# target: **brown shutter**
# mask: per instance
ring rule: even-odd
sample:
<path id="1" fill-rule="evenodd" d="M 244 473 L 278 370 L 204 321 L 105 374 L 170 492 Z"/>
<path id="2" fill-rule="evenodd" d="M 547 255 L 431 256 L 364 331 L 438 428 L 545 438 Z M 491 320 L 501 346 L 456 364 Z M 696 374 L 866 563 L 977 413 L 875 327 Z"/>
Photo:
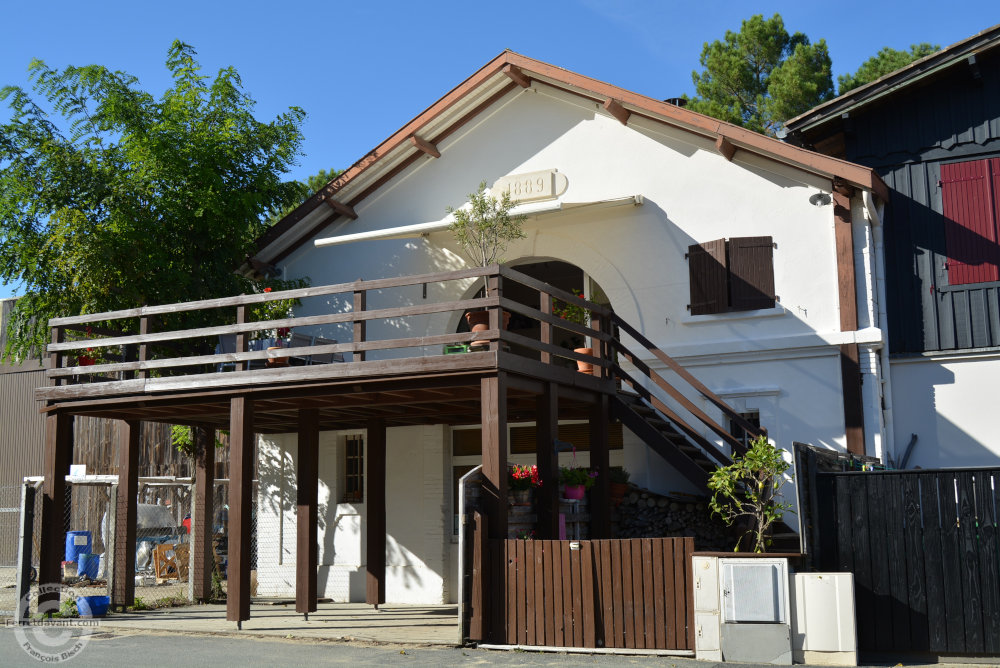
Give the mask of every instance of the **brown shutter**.
<path id="1" fill-rule="evenodd" d="M 720 313 L 728 310 L 727 270 L 726 263 L 725 240 L 719 239 L 702 244 L 689 246 L 688 257 L 690 284 L 690 314 L 695 315 Z"/>
<path id="2" fill-rule="evenodd" d="M 730 238 L 729 247 L 730 298 L 731 309 L 735 311 L 773 308 L 775 304 L 775 294 L 773 272 L 773 243 L 771 237 Z"/>

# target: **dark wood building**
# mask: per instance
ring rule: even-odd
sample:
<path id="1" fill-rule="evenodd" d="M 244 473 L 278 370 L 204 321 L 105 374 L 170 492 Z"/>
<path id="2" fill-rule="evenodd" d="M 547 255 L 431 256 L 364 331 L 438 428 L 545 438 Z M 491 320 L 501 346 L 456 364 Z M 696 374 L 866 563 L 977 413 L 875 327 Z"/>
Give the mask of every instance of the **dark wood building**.
<path id="1" fill-rule="evenodd" d="M 884 213 L 885 296 L 896 410 L 895 439 L 897 465 L 902 463 L 913 433 L 922 441 L 916 451 L 927 455 L 932 436 L 952 450 L 922 463 L 940 465 L 996 463 L 999 450 L 993 443 L 990 427 L 976 423 L 986 364 L 995 365 L 1000 345 L 1000 26 L 993 27 L 819 106 L 787 123 L 788 142 L 874 168 L 890 188 L 890 201 Z M 933 424 L 925 414 L 937 415 Z"/>

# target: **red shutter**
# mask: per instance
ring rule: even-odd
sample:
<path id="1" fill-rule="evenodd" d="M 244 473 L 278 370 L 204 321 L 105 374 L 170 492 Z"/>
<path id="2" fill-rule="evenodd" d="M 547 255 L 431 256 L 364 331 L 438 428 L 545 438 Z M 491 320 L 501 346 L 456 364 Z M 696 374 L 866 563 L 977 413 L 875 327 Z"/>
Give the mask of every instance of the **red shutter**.
<path id="1" fill-rule="evenodd" d="M 696 315 L 720 313 L 728 310 L 728 300 L 726 256 L 726 244 L 724 238 L 702 244 L 690 246 L 688 252 L 690 287 L 690 313 Z"/>
<path id="2" fill-rule="evenodd" d="M 730 302 L 731 310 L 749 310 L 773 308 L 775 304 L 775 296 L 773 262 L 773 237 L 746 237 L 744 238 L 730 238 L 729 243 Z"/>
<path id="3" fill-rule="evenodd" d="M 948 260 L 946 264 L 950 286 L 996 281 L 1000 280 L 997 224 L 1000 217 L 1000 203 L 996 194 L 1000 187 L 1000 159 L 942 164 L 940 180 Z"/>

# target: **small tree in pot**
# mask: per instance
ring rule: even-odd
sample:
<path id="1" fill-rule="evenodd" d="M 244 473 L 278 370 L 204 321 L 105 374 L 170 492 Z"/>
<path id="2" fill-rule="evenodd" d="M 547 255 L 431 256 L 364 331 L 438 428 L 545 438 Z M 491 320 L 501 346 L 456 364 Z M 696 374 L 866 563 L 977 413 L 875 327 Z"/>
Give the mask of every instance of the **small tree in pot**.
<path id="1" fill-rule="evenodd" d="M 774 523 L 781 520 L 784 511 L 790 510 L 792 504 L 776 501 L 777 492 L 784 483 L 784 474 L 790 465 L 782 458 L 782 451 L 771 444 L 765 436 L 761 435 L 754 439 L 743 457 L 736 457 L 734 463 L 725 467 L 720 467 L 712 473 L 707 486 L 714 493 L 709 504 L 713 514 L 718 514 L 727 525 L 731 525 L 740 518 L 748 518 L 751 528 L 743 535 L 751 538 L 754 552 L 763 553 L 770 544 L 769 530 Z M 733 550 L 739 552 L 742 536 Z"/>

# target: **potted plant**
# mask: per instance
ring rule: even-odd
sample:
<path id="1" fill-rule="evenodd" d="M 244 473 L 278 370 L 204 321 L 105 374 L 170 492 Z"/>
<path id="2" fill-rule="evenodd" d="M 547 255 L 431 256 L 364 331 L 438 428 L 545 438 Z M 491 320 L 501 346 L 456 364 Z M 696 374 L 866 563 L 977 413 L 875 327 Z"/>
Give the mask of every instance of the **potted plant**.
<path id="1" fill-rule="evenodd" d="M 523 224 L 526 219 L 523 215 L 510 216 L 510 211 L 515 204 L 506 190 L 498 198 L 486 193 L 487 184 L 484 179 L 475 192 L 469 194 L 469 206 L 457 209 L 449 207 L 445 210 L 455 218 L 449 228 L 468 259 L 475 266 L 484 267 L 503 262 L 502 255 L 511 241 L 524 238 Z M 472 331 L 483 331 L 488 329 L 489 316 L 487 311 L 476 311 L 465 314 Z M 510 316 L 509 312 L 503 312 L 503 328 L 507 326 Z M 488 282 L 485 286 L 485 296 L 490 297 Z M 473 342 L 473 346 L 483 346 L 486 342 Z"/>
<path id="2" fill-rule="evenodd" d="M 737 542 L 734 551 L 740 551 L 740 545 L 744 537 L 750 537 L 753 552 L 764 553 L 771 542 L 769 530 L 774 523 L 781 520 L 784 511 L 790 510 L 791 504 L 779 502 L 776 498 L 778 491 L 785 481 L 784 475 L 790 465 L 782 457 L 782 451 L 770 443 L 765 435 L 753 439 L 744 457 L 736 457 L 732 465 L 717 468 L 712 474 L 707 485 L 713 494 L 709 504 L 713 514 L 718 514 L 726 524 L 731 526 L 737 519 L 746 518 L 750 523 L 750 528 Z"/>
<path id="3" fill-rule="evenodd" d="M 617 507 L 623 501 L 624 496 L 628 489 L 628 483 L 630 476 L 627 470 L 621 466 L 613 466 L 609 468 L 610 491 L 610 495 L 613 505 Z"/>
<path id="4" fill-rule="evenodd" d="M 292 299 L 263 302 L 254 306 L 251 312 L 254 321 L 280 320 L 294 317 L 293 307 L 299 305 L 299 300 Z M 257 330 L 251 334 L 251 339 L 261 341 L 261 345 L 267 343 L 272 344 L 266 346 L 267 350 L 275 350 L 285 347 L 285 341 L 292 331 L 290 327 L 278 327 L 280 328 Z M 288 361 L 288 357 L 272 357 L 267 360 L 267 366 L 285 366 Z M 300 287 L 297 282 L 289 281 L 290 286 L 278 285 L 282 289 L 292 289 L 292 287 Z M 261 292 L 266 294 L 272 292 L 274 288 L 271 285 L 263 288 Z"/>
<path id="5" fill-rule="evenodd" d="M 574 499 L 578 500 L 583 498 L 586 490 L 590 489 L 593 485 L 598 473 L 583 467 L 560 467 L 560 481 L 564 486 L 564 497 L 567 499 Z"/>
<path id="6" fill-rule="evenodd" d="M 553 299 L 552 314 L 568 322 L 588 327 L 590 326 L 590 314 L 589 310 L 581 306 L 560 300 Z M 593 355 L 593 348 L 584 346 L 585 341 L 578 334 L 569 339 L 575 353 Z M 593 364 L 582 360 L 576 360 L 578 371 L 589 374 L 593 373 Z M 574 288 L 573 292 L 575 296 L 583 298 L 583 291 Z"/>
<path id="7" fill-rule="evenodd" d="M 512 505 L 531 505 L 532 490 L 541 485 L 537 465 L 515 465 L 508 467 L 508 488 Z"/>

